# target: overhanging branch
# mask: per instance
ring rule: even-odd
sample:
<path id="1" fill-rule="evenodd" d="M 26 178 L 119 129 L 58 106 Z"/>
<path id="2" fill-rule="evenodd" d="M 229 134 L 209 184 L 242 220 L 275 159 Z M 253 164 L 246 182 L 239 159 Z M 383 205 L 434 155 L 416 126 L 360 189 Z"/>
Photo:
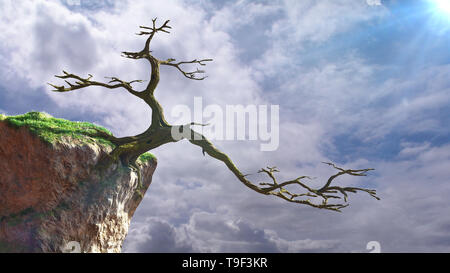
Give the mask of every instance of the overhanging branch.
<path id="1" fill-rule="evenodd" d="M 246 178 L 248 175 L 241 174 L 241 172 L 227 155 L 218 149 L 207 139 L 202 135 L 189 128 L 189 126 L 183 125 L 181 130 L 190 130 L 190 137 L 189 141 L 193 144 L 201 147 L 204 154 L 206 153 L 212 157 L 223 162 L 244 185 L 257 192 L 266 195 L 273 195 L 283 199 L 289 202 L 303 204 L 317 208 L 331 210 L 340 212 L 342 208 L 348 207 L 347 199 L 349 192 L 354 193 L 358 191 L 364 191 L 379 201 L 381 199 L 376 196 L 376 190 L 353 187 L 347 187 L 331 186 L 331 182 L 337 177 L 346 174 L 354 176 L 366 176 L 367 172 L 374 169 L 368 169 L 354 170 L 350 169 L 346 170 L 336 166 L 332 163 L 325 163 L 341 171 L 330 177 L 324 186 L 319 189 L 315 189 L 302 182 L 306 179 L 313 179 L 308 176 L 300 176 L 295 179 L 279 183 L 274 174 L 280 171 L 275 167 L 262 168 L 258 173 L 265 173 L 271 180 L 271 182 L 262 182 L 256 185 Z M 292 193 L 285 187 L 290 185 L 296 185 L 303 189 L 304 193 Z M 343 202 L 328 203 L 330 199 L 338 200 L 343 198 Z M 311 201 L 308 197 L 319 199 L 319 203 Z"/>

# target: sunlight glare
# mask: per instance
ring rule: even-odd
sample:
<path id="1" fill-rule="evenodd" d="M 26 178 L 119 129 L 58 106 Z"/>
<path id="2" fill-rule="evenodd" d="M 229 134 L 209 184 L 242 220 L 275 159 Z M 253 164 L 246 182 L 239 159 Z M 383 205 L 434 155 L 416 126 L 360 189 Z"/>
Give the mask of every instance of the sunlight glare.
<path id="1" fill-rule="evenodd" d="M 438 9 L 442 12 L 449 16 L 450 16 L 450 0 L 433 0 L 433 1 L 435 4 L 437 9 Z"/>

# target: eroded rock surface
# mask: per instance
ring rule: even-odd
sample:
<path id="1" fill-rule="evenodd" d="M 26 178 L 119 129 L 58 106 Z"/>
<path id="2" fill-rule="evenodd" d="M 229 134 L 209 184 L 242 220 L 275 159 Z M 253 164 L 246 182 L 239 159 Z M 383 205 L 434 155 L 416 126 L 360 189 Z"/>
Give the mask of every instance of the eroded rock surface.
<path id="1" fill-rule="evenodd" d="M 66 138 L 52 144 L 46 143 L 30 133 L 26 127 L 14 128 L 7 125 L 6 121 L 0 121 L 0 252 L 58 252 L 77 251 L 78 243 L 82 252 L 120 252 L 122 243 L 126 236 L 131 218 L 150 184 L 153 173 L 156 167 L 156 160 L 141 162 L 142 188 L 138 184 L 137 173 L 128 167 L 118 163 L 113 165 L 102 175 L 93 170 L 98 161 L 112 149 L 94 141 L 88 143 L 75 139 Z"/>

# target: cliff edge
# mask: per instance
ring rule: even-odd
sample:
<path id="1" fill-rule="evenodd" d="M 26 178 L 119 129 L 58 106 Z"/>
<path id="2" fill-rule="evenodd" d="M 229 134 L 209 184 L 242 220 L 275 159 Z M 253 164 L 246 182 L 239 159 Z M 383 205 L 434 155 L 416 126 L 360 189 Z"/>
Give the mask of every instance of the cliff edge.
<path id="1" fill-rule="evenodd" d="M 120 252 L 123 241 L 127 234 L 130 221 L 135 211 L 151 182 L 153 173 L 156 167 L 156 159 L 147 152 L 138 159 L 143 185 L 139 185 L 137 172 L 119 162 L 113 164 L 100 173 L 96 167 L 97 163 L 113 149 L 114 145 L 104 139 L 88 137 L 84 134 L 95 128 L 108 132 L 103 128 L 86 122 L 75 122 L 54 118 L 47 114 L 36 112 L 32 112 L 19 116 L 0 116 L 0 252 Z"/>

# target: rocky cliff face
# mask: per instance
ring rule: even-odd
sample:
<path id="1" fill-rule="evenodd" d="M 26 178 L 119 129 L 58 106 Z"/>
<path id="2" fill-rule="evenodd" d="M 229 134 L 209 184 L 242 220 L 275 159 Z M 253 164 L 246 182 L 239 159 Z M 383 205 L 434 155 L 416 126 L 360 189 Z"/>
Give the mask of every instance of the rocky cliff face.
<path id="1" fill-rule="evenodd" d="M 118 163 L 111 166 L 101 176 L 94 168 L 99 160 L 113 148 L 96 140 L 85 137 L 79 137 L 65 131 L 50 131 L 58 134 L 58 139 L 51 142 L 44 140 L 36 134 L 36 130 L 48 130 L 48 128 L 32 128 L 32 126 L 13 126 L 6 120 L 0 121 L 0 252 L 120 252 L 122 243 L 126 236 L 131 218 L 151 182 L 152 175 L 156 167 L 156 160 L 151 157 L 141 161 L 142 186 L 138 185 L 137 173 L 129 168 Z M 37 119 L 51 119 L 51 117 L 36 113 Z"/>

